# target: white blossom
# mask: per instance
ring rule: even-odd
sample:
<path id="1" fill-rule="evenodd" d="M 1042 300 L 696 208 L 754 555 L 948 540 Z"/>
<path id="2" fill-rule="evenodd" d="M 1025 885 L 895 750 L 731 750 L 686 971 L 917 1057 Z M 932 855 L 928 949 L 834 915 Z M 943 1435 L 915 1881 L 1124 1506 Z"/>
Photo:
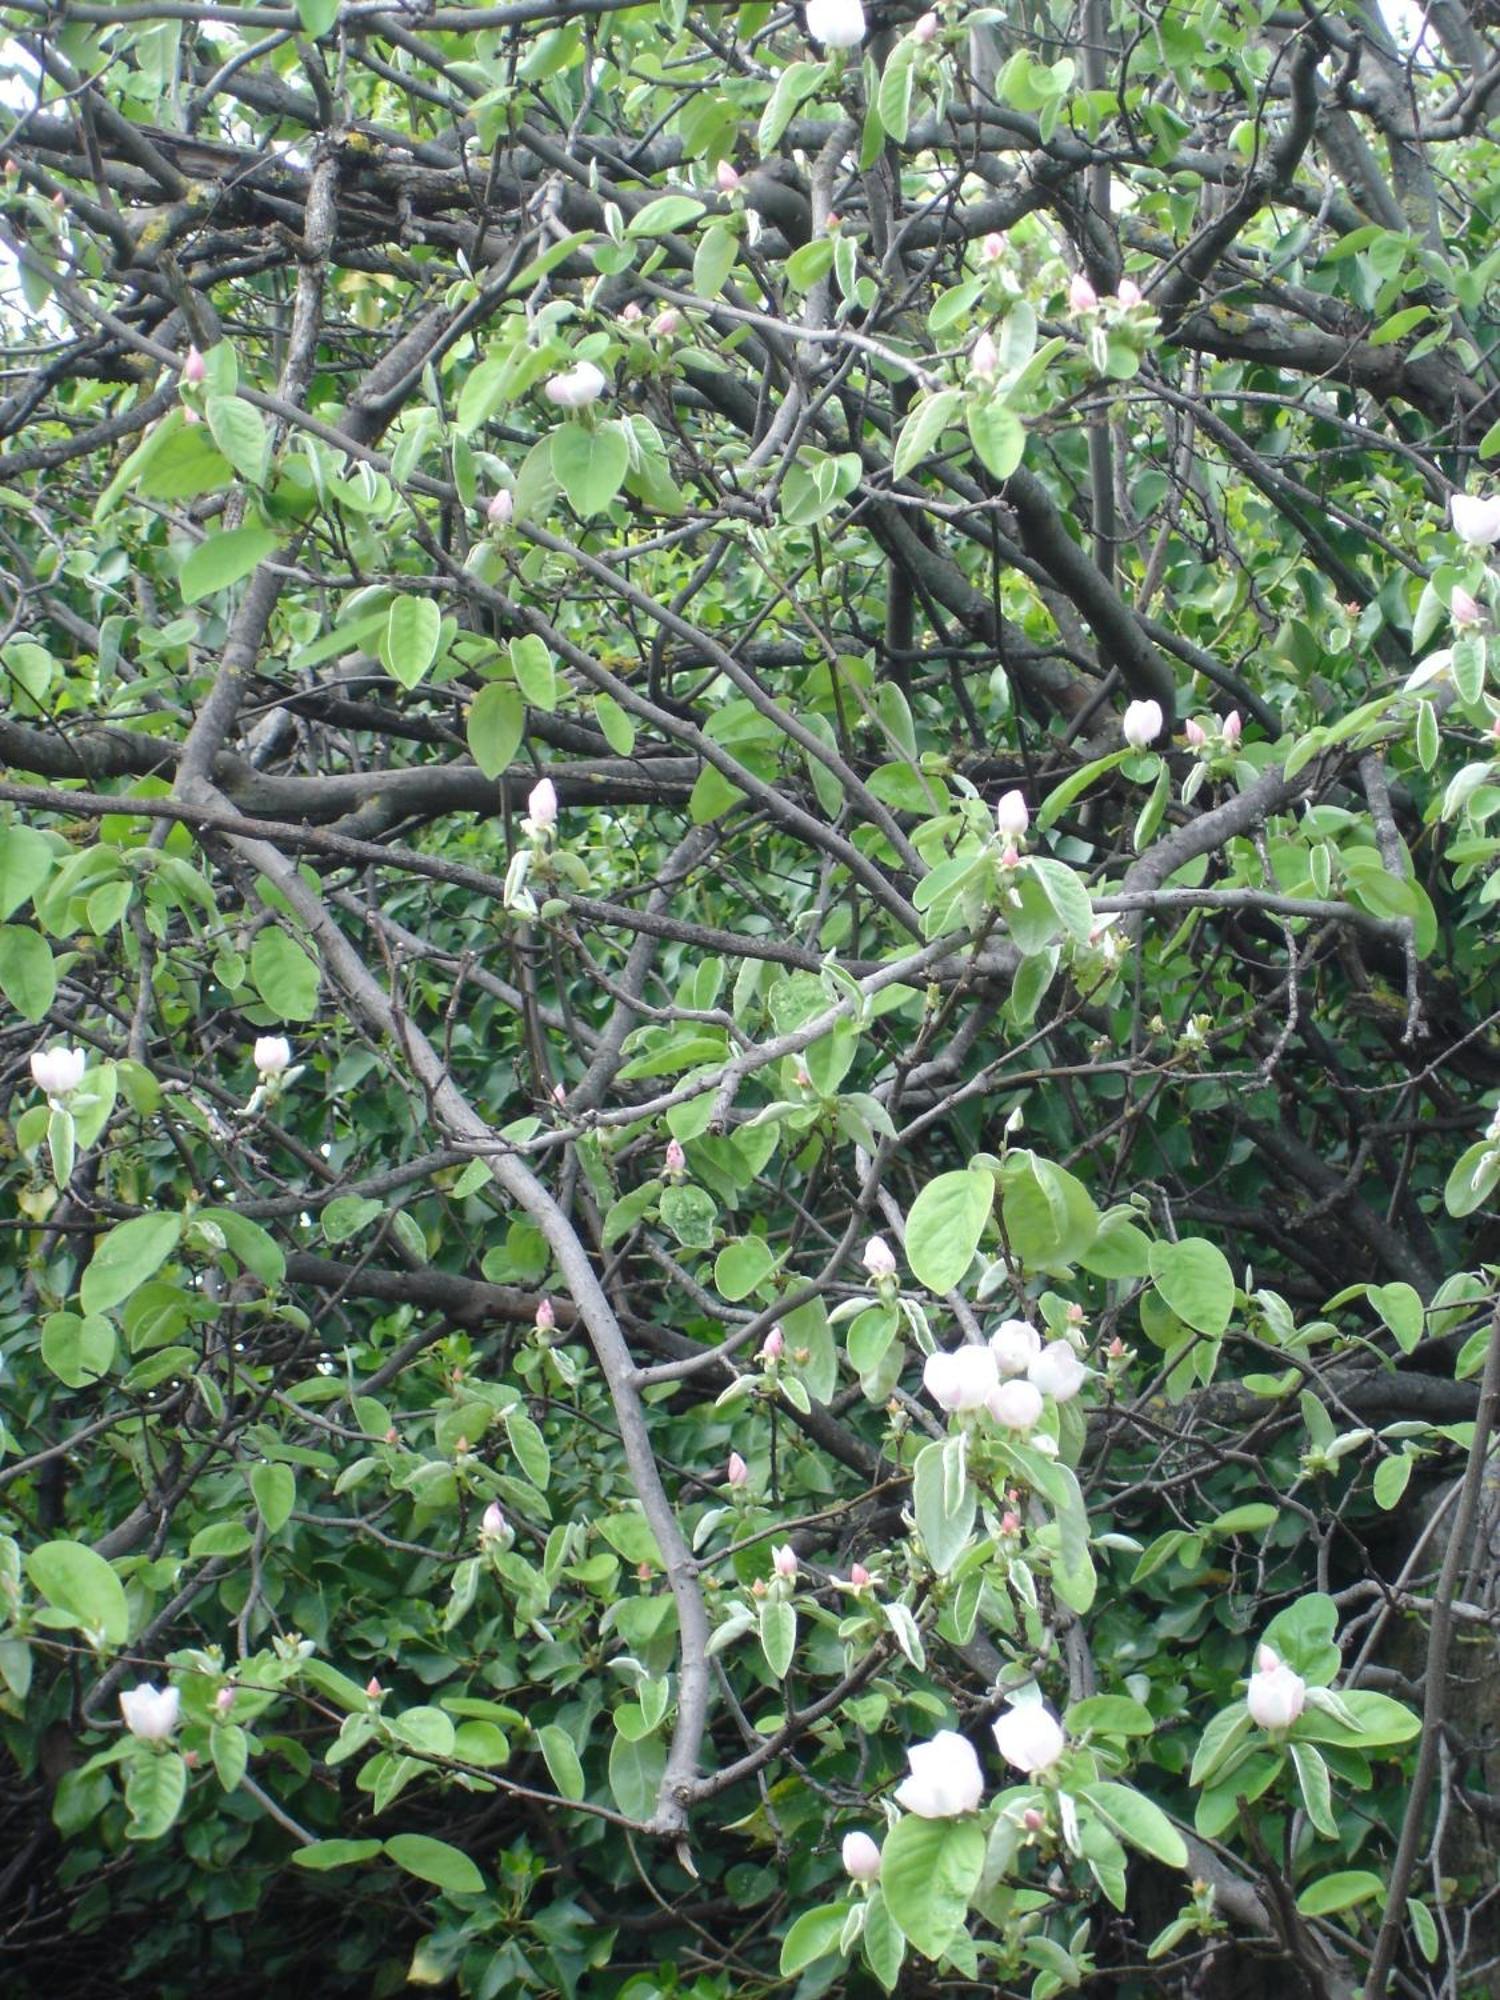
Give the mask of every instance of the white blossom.
<path id="1" fill-rule="evenodd" d="M 1033 1776 L 1049 1770 L 1066 1750 L 1066 1737 L 1061 1725 L 1046 1707 L 1037 1702 L 1012 1705 L 992 1726 L 997 1746 L 1007 1762 L 1024 1774 Z"/>
<path id="2" fill-rule="evenodd" d="M 175 1686 L 160 1688 L 150 1684 L 142 1684 L 119 1693 L 119 1704 L 123 1718 L 131 1734 L 145 1742 L 164 1742 L 178 1725 L 181 1695 Z"/>
<path id="3" fill-rule="evenodd" d="M 856 47 L 863 41 L 866 31 L 866 21 L 862 0 L 807 0 L 806 11 L 807 29 L 812 38 L 828 49 L 843 50 Z"/>
<path id="4" fill-rule="evenodd" d="M 950 1817 L 977 1810 L 982 1796 L 984 1782 L 976 1752 L 967 1739 L 953 1731 L 940 1731 L 932 1740 L 908 1749 L 910 1776 L 894 1791 L 895 1800 L 905 1809 L 922 1818 L 933 1819 Z"/>

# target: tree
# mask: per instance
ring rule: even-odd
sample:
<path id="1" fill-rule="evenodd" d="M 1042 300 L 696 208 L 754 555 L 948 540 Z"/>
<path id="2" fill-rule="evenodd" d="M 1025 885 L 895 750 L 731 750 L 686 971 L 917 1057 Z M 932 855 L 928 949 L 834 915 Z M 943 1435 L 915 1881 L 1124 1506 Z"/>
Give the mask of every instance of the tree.
<path id="1" fill-rule="evenodd" d="M 1439 0 L 1397 37 L 1374 5 L 957 8 L 444 5 L 11 0 L 2 232 L 15 268 L 4 321 L 0 963 L 10 1140 L 0 1415 L 0 1707 L 12 1797 L 6 1990 L 360 1994 L 447 1983 L 467 1996 L 1226 1990 L 1248 1976 L 1318 1996 L 1489 1992 L 1495 1958 L 1494 1337 L 1496 693 L 1494 228 L 1500 44 L 1484 10 Z"/>

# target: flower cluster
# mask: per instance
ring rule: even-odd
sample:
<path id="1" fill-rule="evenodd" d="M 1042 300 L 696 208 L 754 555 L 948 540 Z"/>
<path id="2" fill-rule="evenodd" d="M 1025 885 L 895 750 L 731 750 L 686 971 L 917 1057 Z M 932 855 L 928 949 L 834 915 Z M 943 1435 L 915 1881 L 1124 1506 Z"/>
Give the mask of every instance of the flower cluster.
<path id="1" fill-rule="evenodd" d="M 1067 1340 L 1059 1339 L 1043 1344 L 1038 1331 L 1022 1320 L 1004 1321 L 986 1345 L 967 1344 L 952 1352 L 940 1350 L 929 1356 L 924 1367 L 924 1385 L 938 1407 L 949 1414 L 967 1414 L 983 1409 L 995 1422 L 1008 1429 L 1027 1433 L 1040 1421 L 1047 1395 L 1061 1405 L 1077 1395 L 1089 1373 Z"/>
<path id="2" fill-rule="evenodd" d="M 927 1743 L 914 1746 L 907 1752 L 911 1773 L 894 1792 L 897 1803 L 918 1817 L 932 1819 L 952 1817 L 978 1810 L 985 1784 L 976 1750 L 966 1737 L 944 1729 Z M 991 1727 L 997 1747 L 1007 1763 L 1027 1777 L 1042 1778 L 1052 1771 L 1067 1750 L 1067 1737 L 1060 1723 L 1040 1701 L 1014 1703 Z"/>

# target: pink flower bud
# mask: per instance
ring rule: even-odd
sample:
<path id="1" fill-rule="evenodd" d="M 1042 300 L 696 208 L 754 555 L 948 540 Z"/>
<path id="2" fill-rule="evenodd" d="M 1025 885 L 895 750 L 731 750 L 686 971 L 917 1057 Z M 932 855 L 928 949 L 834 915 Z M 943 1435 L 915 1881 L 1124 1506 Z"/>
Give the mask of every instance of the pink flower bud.
<path id="1" fill-rule="evenodd" d="M 200 1758 L 198 1751 L 189 1749 L 181 1752 L 183 1765 L 190 1771 L 199 1768 Z M 55 201 L 60 201 L 61 197 L 54 197 Z"/>
<path id="2" fill-rule="evenodd" d="M 1115 1336 L 1109 1343 L 1105 1351 L 1109 1359 L 1121 1359 L 1126 1353 L 1125 1344 L 1119 1336 Z"/>
<path id="3" fill-rule="evenodd" d="M 870 1237 L 863 1254 L 864 1267 L 871 1278 L 878 1281 L 895 1275 L 897 1269 L 896 1258 L 882 1237 L 877 1235 Z"/>
<path id="4" fill-rule="evenodd" d="M 746 1462 L 737 1451 L 732 1451 L 728 1459 L 727 1472 L 727 1482 L 731 1487 L 738 1488 L 742 1487 L 748 1482 L 749 1470 Z"/>
<path id="5" fill-rule="evenodd" d="M 1081 1325 L 1084 1319 L 1084 1312 L 1080 1303 L 1070 1302 L 1066 1309 L 1066 1317 L 1069 1324 L 1076 1326 Z"/>
<path id="6" fill-rule="evenodd" d="M 664 1154 L 664 1167 L 667 1175 L 674 1178 L 682 1175 L 686 1169 L 686 1157 L 684 1149 L 679 1140 L 674 1137 L 669 1139 Z"/>
<path id="7" fill-rule="evenodd" d="M 396 1445 L 399 1441 L 399 1433 L 396 1427 L 392 1424 L 385 1434 L 385 1441 L 390 1445 Z"/>
<path id="8" fill-rule="evenodd" d="M 999 356 L 996 343 L 987 329 L 978 336 L 970 353 L 970 368 L 972 373 L 983 381 L 992 381 L 998 370 Z"/>
<path id="9" fill-rule="evenodd" d="M 726 196 L 732 193 L 739 185 L 741 177 L 735 168 L 727 161 L 721 160 L 717 165 L 715 177 L 717 190 Z"/>
<path id="10" fill-rule="evenodd" d="M 535 830 L 549 831 L 556 826 L 558 810 L 558 800 L 555 788 L 551 780 L 543 777 L 530 791 L 527 801 L 526 816 Z"/>
<path id="11" fill-rule="evenodd" d="M 866 1588 L 871 1583 L 871 1574 L 862 1563 L 856 1562 L 851 1566 L 850 1579 L 851 1585 L 858 1589 Z"/>
<path id="12" fill-rule="evenodd" d="M 556 1326 L 556 1312 L 550 1297 L 544 1297 L 538 1303 L 535 1313 L 535 1325 L 538 1331 L 549 1332 Z"/>
<path id="13" fill-rule="evenodd" d="M 773 1550 L 772 1559 L 775 1576 L 788 1581 L 795 1579 L 798 1572 L 798 1560 L 795 1552 L 790 1545 L 781 1545 Z"/>
<path id="14" fill-rule="evenodd" d="M 1070 280 L 1068 296 L 1070 309 L 1076 313 L 1083 313 L 1092 311 L 1098 307 L 1098 297 L 1094 287 L 1086 275 L 1080 272 L 1074 274 Z"/>
<path id="15" fill-rule="evenodd" d="M 489 524 L 494 527 L 505 527 L 512 521 L 514 510 L 514 496 L 509 489 L 500 489 L 495 492 L 487 504 L 486 517 Z"/>
<path id="16" fill-rule="evenodd" d="M 481 1521 L 481 1540 L 490 1541 L 503 1538 L 507 1532 L 507 1523 L 504 1515 L 498 1504 L 492 1501 L 485 1509 Z"/>
<path id="17" fill-rule="evenodd" d="M 1006 240 L 1003 234 L 997 231 L 991 231 L 984 237 L 982 245 L 982 255 L 985 260 L 991 262 L 997 261 L 1005 254 Z"/>
<path id="18" fill-rule="evenodd" d="M 365 1692 L 369 1700 L 379 1702 L 383 1697 L 385 1692 L 377 1677 L 372 1676 L 366 1685 Z"/>
<path id="19" fill-rule="evenodd" d="M 1130 278 L 1122 278 L 1117 289 L 1116 298 L 1117 304 L 1124 309 L 1140 305 L 1143 301 L 1143 295 L 1138 285 Z"/>
<path id="20" fill-rule="evenodd" d="M 771 1362 L 780 1360 L 784 1354 L 785 1342 L 783 1330 L 779 1324 L 773 1326 L 767 1335 L 759 1352 L 759 1357 L 762 1361 Z"/>
<path id="21" fill-rule="evenodd" d="M 1013 844 L 1007 844 L 1002 851 L 1000 858 L 1002 867 L 1011 871 L 1020 865 L 1021 857 L 1018 848 Z"/>
<path id="22" fill-rule="evenodd" d="M 181 375 L 184 381 L 191 384 L 198 384 L 203 382 L 206 376 L 206 364 L 204 356 L 195 345 L 190 345 L 182 365 Z"/>
<path id="23" fill-rule="evenodd" d="M 1027 833 L 1030 822 L 1029 810 L 1021 791 L 1013 789 L 1002 795 L 996 806 L 996 820 L 997 832 L 1003 840 L 1014 842 L 1023 838 Z"/>
<path id="24" fill-rule="evenodd" d="M 214 1709 L 219 1718 L 225 1718 L 230 1714 L 237 1697 L 237 1689 L 232 1686 L 225 1686 L 218 1691 L 214 1700 Z"/>
<path id="25" fill-rule="evenodd" d="M 1454 625 L 1462 630 L 1478 624 L 1482 617 L 1481 609 L 1475 598 L 1461 586 L 1455 586 L 1450 596 L 1450 614 Z"/>
<path id="26" fill-rule="evenodd" d="M 928 11 L 918 18 L 911 31 L 912 37 L 920 44 L 930 44 L 936 37 L 939 25 L 936 13 Z"/>
<path id="27" fill-rule="evenodd" d="M 181 408 L 184 425 L 188 427 L 197 427 L 202 421 L 198 412 L 190 405 L 186 405 Z"/>
<path id="28" fill-rule="evenodd" d="M 1184 729 L 1186 740 L 1190 747 L 1200 748 L 1207 742 L 1207 735 L 1202 725 L 1194 718 L 1190 718 L 1185 722 Z"/>
<path id="29" fill-rule="evenodd" d="M 1238 711 L 1232 711 L 1222 725 L 1222 739 L 1228 748 L 1238 748 L 1242 734 L 1242 720 Z"/>
<path id="30" fill-rule="evenodd" d="M 1019 1517 L 1015 1512 L 1008 1510 L 1002 1515 L 1000 1526 L 1003 1534 L 1013 1534 L 1018 1533 L 1021 1525 Z"/>
<path id="31" fill-rule="evenodd" d="M 872 1883 L 878 1879 L 881 1863 L 880 1848 L 867 1833 L 853 1832 L 843 1838 L 841 1856 L 844 1868 L 851 1879 L 862 1884 Z"/>
<path id="32" fill-rule="evenodd" d="M 655 337 L 666 338 L 676 334 L 681 329 L 682 317 L 679 311 L 672 307 L 665 307 L 652 320 L 650 330 Z"/>
<path id="33" fill-rule="evenodd" d="M 844 220 L 841 214 L 830 211 L 826 218 L 825 228 L 826 234 L 837 235 L 842 229 Z"/>
<path id="34" fill-rule="evenodd" d="M 1029 1806 L 1022 1815 L 1022 1824 L 1025 1830 L 1034 1833 L 1042 1830 L 1045 1825 L 1044 1815 L 1037 1809 Z"/>

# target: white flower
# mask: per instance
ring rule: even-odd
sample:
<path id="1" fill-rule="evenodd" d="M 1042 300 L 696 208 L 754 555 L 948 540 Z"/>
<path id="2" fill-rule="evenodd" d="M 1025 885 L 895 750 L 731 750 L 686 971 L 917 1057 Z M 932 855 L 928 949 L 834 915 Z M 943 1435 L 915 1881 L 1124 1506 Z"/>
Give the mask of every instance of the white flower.
<path id="1" fill-rule="evenodd" d="M 87 1064 L 87 1051 L 64 1046 L 47 1051 L 34 1051 L 30 1057 L 30 1066 L 34 1084 L 50 1098 L 69 1096 L 81 1083 Z"/>
<path id="2" fill-rule="evenodd" d="M 1030 1431 L 1041 1418 L 1044 1406 L 1042 1393 L 1032 1382 L 1019 1377 L 1001 1383 L 987 1400 L 986 1407 L 992 1418 L 1004 1427 L 1024 1432 Z"/>
<path id="3" fill-rule="evenodd" d="M 952 1353 L 939 1351 L 928 1357 L 924 1367 L 924 1385 L 940 1408 L 949 1412 L 962 1412 L 981 1408 L 997 1387 L 996 1361 L 988 1347 L 967 1344 Z"/>
<path id="4" fill-rule="evenodd" d="M 846 1873 L 856 1882 L 871 1883 L 878 1879 L 881 1859 L 879 1846 L 867 1833 L 857 1831 L 847 1834 L 842 1842 L 841 1857 Z"/>
<path id="5" fill-rule="evenodd" d="M 1306 1682 L 1283 1662 L 1271 1647 L 1263 1645 L 1257 1651 L 1256 1669 L 1250 1678 L 1247 1691 L 1247 1706 L 1252 1720 L 1265 1730 L 1284 1730 L 1296 1721 L 1303 1711 L 1306 1698 Z"/>
<path id="6" fill-rule="evenodd" d="M 1450 514 L 1454 531 L 1465 544 L 1475 548 L 1488 546 L 1500 539 L 1500 496 L 1485 498 L 1454 493 L 1450 500 Z"/>
<path id="7" fill-rule="evenodd" d="M 1154 700 L 1132 701 L 1127 707 L 1122 718 L 1122 732 L 1128 745 L 1137 750 L 1143 750 L 1161 734 L 1164 722 L 1162 706 Z"/>
<path id="8" fill-rule="evenodd" d="M 895 1790 L 895 1799 L 902 1807 L 920 1817 L 930 1819 L 945 1818 L 977 1810 L 982 1795 L 984 1781 L 975 1750 L 965 1737 L 951 1731 L 941 1731 L 929 1742 L 912 1747 L 907 1752 L 911 1775 Z"/>
<path id="9" fill-rule="evenodd" d="M 1014 789 L 1001 796 L 996 807 L 996 824 L 999 835 L 1004 839 L 1017 840 L 1025 836 L 1030 824 L 1030 815 L 1022 793 Z"/>
<path id="10" fill-rule="evenodd" d="M 880 1235 L 870 1237 L 863 1254 L 864 1267 L 871 1278 L 877 1280 L 894 1276 L 897 1269 L 896 1257 Z"/>
<path id="11" fill-rule="evenodd" d="M 1002 1378 L 1024 1374 L 1041 1351 L 1040 1335 L 1024 1320 L 1008 1319 L 990 1337 L 989 1345 Z"/>
<path id="12" fill-rule="evenodd" d="M 532 789 L 528 796 L 526 816 L 534 829 L 548 831 L 555 827 L 558 810 L 558 801 L 555 788 L 550 779 L 542 778 Z"/>
<path id="13" fill-rule="evenodd" d="M 1066 1737 L 1061 1725 L 1041 1703 L 1013 1704 L 992 1726 L 997 1746 L 1007 1762 L 1024 1774 L 1033 1776 L 1049 1770 L 1066 1750 Z"/>
<path id="14" fill-rule="evenodd" d="M 545 383 L 543 393 L 555 406 L 570 410 L 582 409 L 595 402 L 607 386 L 607 378 L 603 371 L 591 361 L 581 360 L 570 370 L 552 377 Z"/>
<path id="15" fill-rule="evenodd" d="M 1071 1400 L 1083 1385 L 1088 1373 L 1067 1340 L 1049 1342 L 1031 1363 L 1027 1372 L 1029 1382 L 1045 1395 L 1051 1395 L 1059 1404 Z"/>
<path id="16" fill-rule="evenodd" d="M 291 1047 L 287 1038 L 280 1036 L 264 1036 L 256 1039 L 253 1049 L 253 1061 L 257 1072 L 263 1080 L 281 1075 L 289 1067 L 292 1057 Z"/>
<path id="17" fill-rule="evenodd" d="M 180 1695 L 176 1686 L 158 1688 L 150 1684 L 142 1684 L 133 1689 L 120 1691 L 119 1702 L 122 1715 L 131 1734 L 144 1741 L 153 1742 L 165 1741 L 176 1727 L 179 1719 Z"/>
<path id="18" fill-rule="evenodd" d="M 866 31 L 866 20 L 862 0 L 807 0 L 806 11 L 807 29 L 812 38 L 828 49 L 842 50 L 856 47 L 863 41 Z"/>

